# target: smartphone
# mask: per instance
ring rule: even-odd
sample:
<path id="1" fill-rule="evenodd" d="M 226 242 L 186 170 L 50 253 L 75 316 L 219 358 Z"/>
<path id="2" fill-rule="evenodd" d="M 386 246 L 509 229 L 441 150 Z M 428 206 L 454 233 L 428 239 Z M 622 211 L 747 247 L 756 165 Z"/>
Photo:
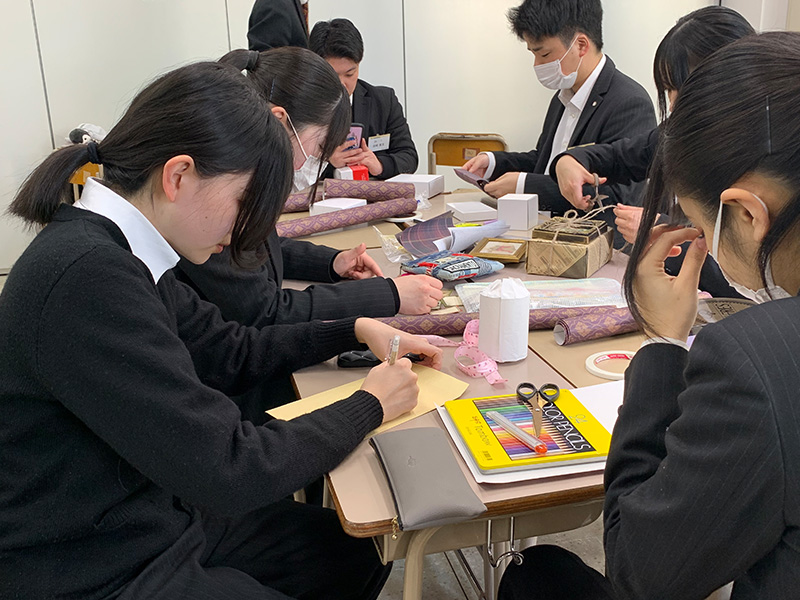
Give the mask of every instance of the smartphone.
<path id="1" fill-rule="evenodd" d="M 355 149 L 360 147 L 363 133 L 363 125 L 359 123 L 352 123 L 347 137 L 345 142 L 350 142 L 346 149 L 346 150 L 350 150 Z"/>

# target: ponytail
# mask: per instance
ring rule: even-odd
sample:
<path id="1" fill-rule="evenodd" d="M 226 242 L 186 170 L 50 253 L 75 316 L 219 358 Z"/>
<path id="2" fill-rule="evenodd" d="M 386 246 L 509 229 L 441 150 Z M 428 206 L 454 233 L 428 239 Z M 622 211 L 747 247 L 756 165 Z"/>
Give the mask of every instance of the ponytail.
<path id="1" fill-rule="evenodd" d="M 40 166 L 31 173 L 21 187 L 8 209 L 10 214 L 20 217 L 30 224 L 45 225 L 52 221 L 54 214 L 62 203 L 71 204 L 74 199 L 70 180 L 79 168 L 88 162 L 92 162 L 90 158 L 90 152 L 87 144 L 74 144 L 57 150 L 49 155 Z"/>

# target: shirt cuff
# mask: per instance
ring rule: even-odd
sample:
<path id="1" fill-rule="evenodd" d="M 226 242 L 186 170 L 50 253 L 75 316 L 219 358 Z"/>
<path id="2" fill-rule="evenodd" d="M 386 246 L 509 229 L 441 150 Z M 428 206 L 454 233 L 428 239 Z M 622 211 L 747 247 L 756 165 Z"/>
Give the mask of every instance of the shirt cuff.
<path id="1" fill-rule="evenodd" d="M 483 179 L 490 180 L 494 171 L 496 167 L 496 161 L 493 152 L 483 152 L 482 154 L 487 155 L 489 160 L 489 164 L 486 170 Z"/>
<path id="2" fill-rule="evenodd" d="M 689 350 L 689 346 L 687 342 L 675 338 L 663 337 L 656 338 L 650 338 L 644 341 L 641 346 L 642 347 L 653 344 L 669 344 L 678 346 L 688 351 Z"/>
<path id="3" fill-rule="evenodd" d="M 525 189 L 526 177 L 527 173 L 521 172 L 520 171 L 516 185 L 516 191 L 515 189 L 516 194 L 525 194 Z"/>

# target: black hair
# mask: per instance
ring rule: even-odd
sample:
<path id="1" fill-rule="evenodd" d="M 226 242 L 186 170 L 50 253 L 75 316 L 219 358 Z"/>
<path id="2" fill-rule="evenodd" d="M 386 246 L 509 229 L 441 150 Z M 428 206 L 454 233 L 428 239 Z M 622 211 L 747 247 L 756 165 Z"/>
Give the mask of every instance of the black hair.
<path id="1" fill-rule="evenodd" d="M 323 58 L 347 58 L 358 64 L 362 61 L 364 53 L 363 41 L 360 32 L 350 20 L 342 18 L 337 18 L 330 21 L 320 21 L 315 24 L 309 36 L 309 48 Z"/>
<path id="2" fill-rule="evenodd" d="M 647 325 L 636 305 L 634 287 L 635 272 L 646 249 L 646 243 L 657 213 L 676 196 L 691 198 L 711 221 L 715 218 L 720 206 L 721 193 L 749 174 L 760 174 L 778 180 L 795 194 L 783 209 L 776 215 L 759 248 L 758 265 L 766 287 L 766 266 L 771 255 L 783 240 L 800 226 L 800 129 L 800 118 L 796 107 L 800 86 L 800 32 L 775 32 L 748 36 L 725 46 L 699 65 L 688 77 L 681 89 L 672 114 L 664 124 L 644 204 L 644 211 L 637 237 L 625 276 L 625 293 L 632 312 L 640 324 Z M 730 239 L 724 209 L 720 242 Z M 673 222 L 681 216 L 679 211 L 672 212 Z"/>
<path id="3" fill-rule="evenodd" d="M 524 40 L 524 34 L 535 40 L 551 37 L 558 37 L 566 47 L 570 44 L 577 33 L 583 33 L 592 41 L 598 50 L 602 50 L 603 45 L 602 26 L 603 10 L 600 0 L 525 0 L 520 6 L 510 9 L 507 15 L 514 33 L 519 39 Z"/>
<path id="4" fill-rule="evenodd" d="M 322 149 L 321 161 L 326 161 L 345 140 L 352 120 L 350 103 L 346 91 L 332 67 L 323 59 L 307 49 L 294 47 L 281 47 L 262 52 L 243 50 L 234 50 L 223 56 L 220 61 L 247 72 L 248 77 L 259 88 L 269 104 L 285 109 L 298 133 L 310 126 L 327 126 L 327 134 Z"/>
<path id="5" fill-rule="evenodd" d="M 71 145 L 53 152 L 31 174 L 23 184 L 10 206 L 9 211 L 31 223 L 48 224 L 61 203 L 72 203 L 71 176 L 93 156 L 100 155 L 104 169 L 104 183 L 125 198 L 142 190 L 172 157 L 185 154 L 193 158 L 198 173 L 203 177 L 237 173 L 253 173 L 244 193 L 232 233 L 231 252 L 233 259 L 241 264 L 245 261 L 243 252 L 262 261 L 266 255 L 257 252 L 276 222 L 291 185 L 291 152 L 288 139 L 279 121 L 271 115 L 263 98 L 249 81 L 233 68 L 217 63 L 204 62 L 187 65 L 161 76 L 146 87 L 136 96 L 121 119 L 100 143 Z"/>
<path id="6" fill-rule="evenodd" d="M 732 9 L 720 6 L 709 6 L 694 11 L 680 18 L 661 41 L 656 51 L 654 63 L 654 79 L 658 94 L 659 110 L 662 120 L 667 116 L 667 92 L 680 89 L 690 73 L 700 62 L 720 48 L 734 41 L 756 32 L 744 17 Z"/>

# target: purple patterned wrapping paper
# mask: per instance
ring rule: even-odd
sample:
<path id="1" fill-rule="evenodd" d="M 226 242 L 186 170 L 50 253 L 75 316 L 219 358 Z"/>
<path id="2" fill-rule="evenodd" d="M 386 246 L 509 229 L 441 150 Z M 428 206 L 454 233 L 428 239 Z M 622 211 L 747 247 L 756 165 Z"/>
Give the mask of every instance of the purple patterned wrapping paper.
<path id="1" fill-rule="evenodd" d="M 565 345 L 633 332 L 640 328 L 627 308 L 611 308 L 603 310 L 599 310 L 588 314 L 560 319 L 555 325 L 554 334 L 557 344 Z"/>
<path id="2" fill-rule="evenodd" d="M 309 206 L 309 196 L 308 189 L 304 191 L 290 194 L 283 208 L 282 213 L 288 213 L 299 212 L 308 210 Z M 315 201 L 321 199 L 320 189 L 318 187 L 315 197 Z"/>
<path id="3" fill-rule="evenodd" d="M 441 315 L 399 315 L 392 317 L 376 319 L 402 331 L 417 335 L 456 335 L 461 334 L 469 321 L 480 318 L 478 313 L 453 313 Z M 602 307 L 590 307 L 539 309 L 531 310 L 529 314 L 529 330 L 552 329 L 560 319 L 585 317 L 600 311 L 618 310 L 611 307 L 604 306 Z"/>
<path id="4" fill-rule="evenodd" d="M 368 203 L 379 202 L 401 198 L 415 198 L 415 186 L 411 183 L 404 183 L 381 181 L 357 181 L 334 179 L 326 179 L 324 183 L 324 198 L 337 198 L 341 197 L 366 199 Z M 412 212 L 417 208 L 416 207 L 408 212 Z"/>
<path id="5" fill-rule="evenodd" d="M 276 228 L 278 235 L 282 237 L 294 238 L 344 227 L 411 213 L 417 208 L 416 200 L 412 198 L 401 198 L 370 204 L 364 206 L 336 211 L 277 223 Z"/>

